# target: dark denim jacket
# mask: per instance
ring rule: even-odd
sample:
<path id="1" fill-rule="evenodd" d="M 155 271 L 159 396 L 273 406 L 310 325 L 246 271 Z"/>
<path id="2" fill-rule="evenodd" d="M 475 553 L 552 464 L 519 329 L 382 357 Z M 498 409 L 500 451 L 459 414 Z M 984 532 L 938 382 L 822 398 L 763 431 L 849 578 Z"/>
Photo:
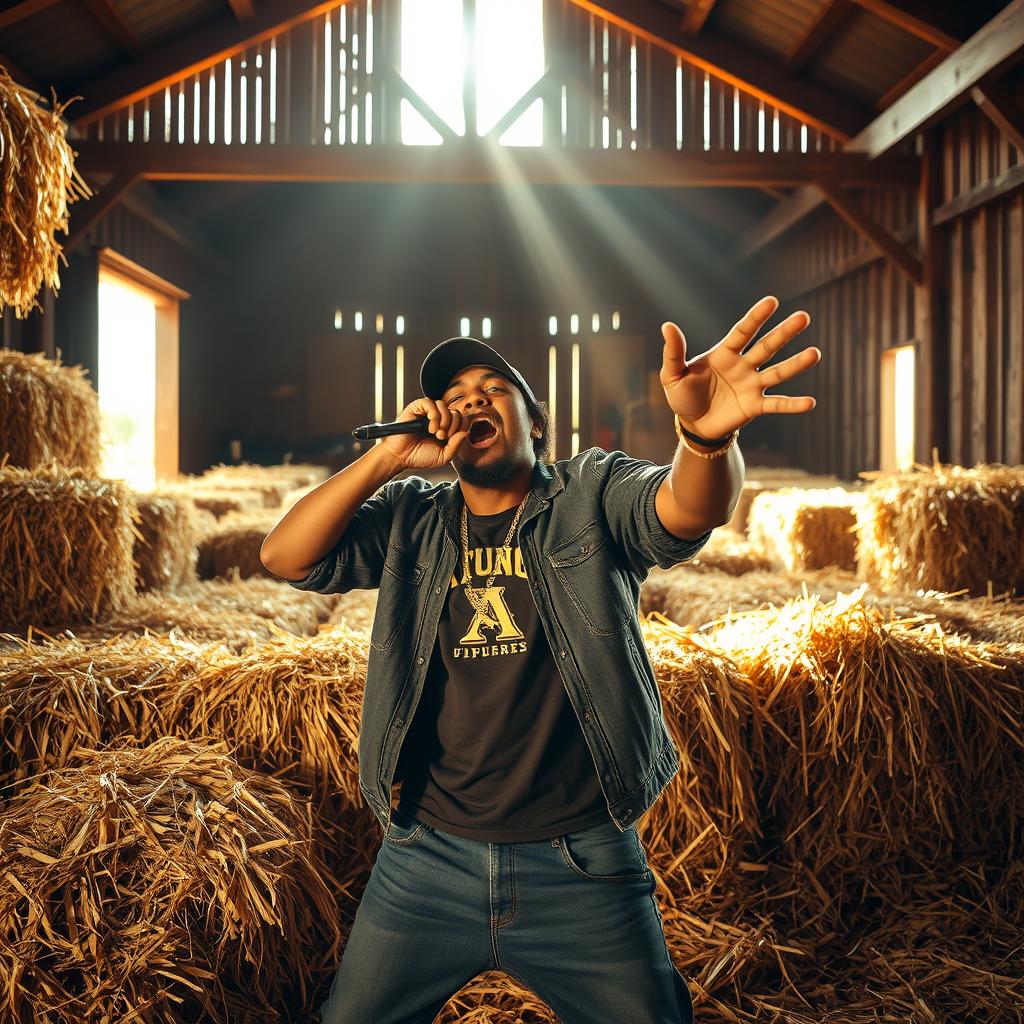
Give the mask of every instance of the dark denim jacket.
<path id="1" fill-rule="evenodd" d="M 678 770 L 680 757 L 664 722 L 659 690 L 643 641 L 638 612 L 640 586 L 654 564 L 666 569 L 697 554 L 712 532 L 691 540 L 677 538 L 663 527 L 655 511 L 655 492 L 672 467 L 594 448 L 551 465 L 538 460 L 518 528 L 521 555 L 549 644 L 597 769 L 612 819 L 622 832 L 650 807 Z M 360 506 L 338 543 L 302 580 L 288 581 L 298 589 L 328 593 L 380 588 L 372 630 L 358 744 L 359 789 L 387 833 L 391 820 L 391 786 L 402 743 L 420 698 L 450 580 L 459 565 L 461 496 L 456 482 L 435 483 L 413 476 L 387 482 Z"/>

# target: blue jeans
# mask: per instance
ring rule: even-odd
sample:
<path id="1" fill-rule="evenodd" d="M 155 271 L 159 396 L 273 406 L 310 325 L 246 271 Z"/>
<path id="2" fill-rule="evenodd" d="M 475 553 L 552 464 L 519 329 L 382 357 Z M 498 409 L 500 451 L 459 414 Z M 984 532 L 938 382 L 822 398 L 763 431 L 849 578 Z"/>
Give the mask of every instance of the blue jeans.
<path id="1" fill-rule="evenodd" d="M 671 961 L 655 894 L 655 881 L 634 826 L 621 833 L 612 821 L 550 839 L 513 843 L 490 843 L 454 836 L 396 809 L 365 889 L 329 997 L 320 1008 L 323 1024 L 431 1024 L 447 1001 L 478 974 L 490 970 L 503 971 L 533 991 L 567 1024 L 693 1024 L 692 1003 L 686 982 Z"/>

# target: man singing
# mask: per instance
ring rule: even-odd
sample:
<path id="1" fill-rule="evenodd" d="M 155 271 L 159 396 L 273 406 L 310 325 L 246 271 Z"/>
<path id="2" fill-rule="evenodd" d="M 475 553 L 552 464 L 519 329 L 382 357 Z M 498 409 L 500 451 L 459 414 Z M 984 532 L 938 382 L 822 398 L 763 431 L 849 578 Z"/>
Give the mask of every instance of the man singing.
<path id="1" fill-rule="evenodd" d="M 793 314 L 743 352 L 779 304 L 769 296 L 757 302 L 719 343 L 688 363 L 685 337 L 674 323 L 665 323 L 661 380 L 679 440 L 671 466 L 596 448 L 548 465 L 548 416 L 523 376 L 491 347 L 473 338 L 450 338 L 429 352 L 420 370 L 422 393 L 397 419 L 429 418 L 429 433 L 392 434 L 298 501 L 263 542 L 261 557 L 268 569 L 300 589 L 328 593 L 379 587 L 359 730 L 360 790 L 385 832 L 328 999 L 320 1009 L 323 1024 L 430 1024 L 448 999 L 482 971 L 502 970 L 536 993 L 567 1024 L 677 1024 L 694 1020 L 689 991 L 667 948 L 652 874 L 635 826 L 679 769 L 678 752 L 671 739 L 638 618 L 639 589 L 653 564 L 666 568 L 693 557 L 733 512 L 745 471 L 736 441 L 740 427 L 765 412 L 800 413 L 814 408 L 813 397 L 765 396 L 764 392 L 818 363 L 821 352 L 812 347 L 758 370 L 811 321 L 804 311 Z M 452 461 L 459 481 L 434 484 L 419 476 L 392 479 L 406 469 L 438 469 Z"/>

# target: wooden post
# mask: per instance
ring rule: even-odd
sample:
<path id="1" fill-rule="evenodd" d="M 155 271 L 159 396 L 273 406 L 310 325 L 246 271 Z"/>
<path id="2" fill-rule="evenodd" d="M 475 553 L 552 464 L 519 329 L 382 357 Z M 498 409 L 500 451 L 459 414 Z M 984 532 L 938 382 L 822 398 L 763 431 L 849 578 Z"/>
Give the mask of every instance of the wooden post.
<path id="1" fill-rule="evenodd" d="M 917 217 L 919 248 L 923 269 L 922 283 L 916 288 L 915 300 L 916 372 L 917 408 L 919 412 L 915 433 L 915 460 L 930 464 L 932 448 L 937 448 L 940 460 L 951 460 L 948 411 L 949 401 L 949 360 L 948 341 L 945 330 L 946 289 L 941 231 L 932 225 L 932 212 L 941 200 L 941 159 L 937 128 L 930 128 L 922 134 L 921 175 L 917 199 Z"/>

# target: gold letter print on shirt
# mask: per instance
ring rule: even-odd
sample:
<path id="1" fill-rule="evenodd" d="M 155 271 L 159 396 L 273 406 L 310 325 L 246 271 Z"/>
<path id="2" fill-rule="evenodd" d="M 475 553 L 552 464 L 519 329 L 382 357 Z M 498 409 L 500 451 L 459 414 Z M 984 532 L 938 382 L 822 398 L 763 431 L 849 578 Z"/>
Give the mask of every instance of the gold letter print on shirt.
<path id="1" fill-rule="evenodd" d="M 480 598 L 486 613 L 475 612 L 466 634 L 459 643 L 497 643 L 504 640 L 522 640 L 525 636 L 516 624 L 515 619 L 505 600 L 505 588 L 496 586 L 485 589 L 473 587 L 473 592 Z M 512 553 L 509 548 L 500 548 L 498 552 L 497 574 L 510 575 L 514 572 L 525 581 L 526 573 L 519 558 L 519 548 L 515 549 L 515 569 L 512 568 Z M 477 572 L 485 577 L 492 571 L 492 563 L 483 566 L 480 555 L 485 553 L 493 558 L 495 553 L 477 548 L 473 551 Z M 485 628 L 498 630 L 497 634 L 488 640 L 480 631 Z M 458 586 L 454 576 L 452 586 Z"/>

